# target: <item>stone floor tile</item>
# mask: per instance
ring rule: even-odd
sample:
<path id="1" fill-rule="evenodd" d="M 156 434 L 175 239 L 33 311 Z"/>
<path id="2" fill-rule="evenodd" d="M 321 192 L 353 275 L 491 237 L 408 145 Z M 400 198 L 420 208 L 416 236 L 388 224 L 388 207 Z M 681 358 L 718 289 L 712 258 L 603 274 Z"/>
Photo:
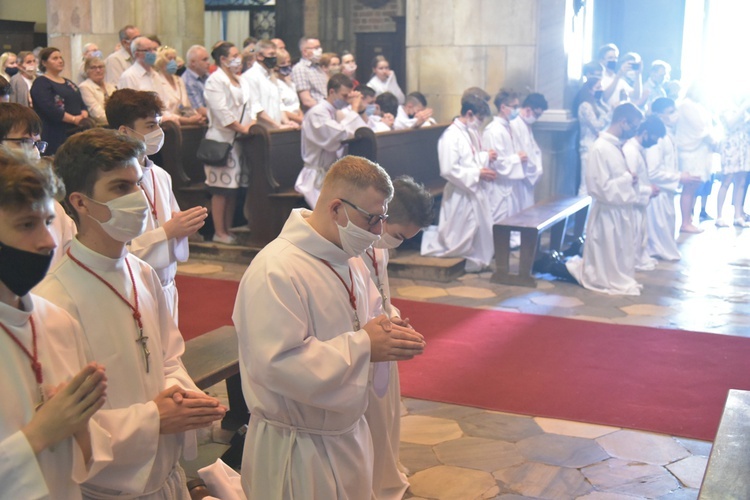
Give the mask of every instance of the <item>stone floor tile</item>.
<path id="1" fill-rule="evenodd" d="M 432 286 L 410 286 L 406 287 L 397 287 L 399 297 L 419 299 L 428 299 L 446 296 L 447 292 L 441 288 L 439 288 Z"/>
<path id="2" fill-rule="evenodd" d="M 623 494 L 597 491 L 594 491 L 588 494 L 579 497 L 575 500 L 633 500 L 638 499 L 643 497 L 637 497 Z"/>
<path id="3" fill-rule="evenodd" d="M 607 454 L 594 440 L 550 434 L 542 434 L 517 442 L 518 450 L 529 460 L 546 464 L 575 468 L 588 466 L 609 458 Z"/>
<path id="4" fill-rule="evenodd" d="M 431 446 L 409 443 L 402 440 L 399 451 L 399 458 L 402 465 L 408 469 L 410 476 L 415 473 L 441 464 L 437 458 Z"/>
<path id="5" fill-rule="evenodd" d="M 594 488 L 586 482 L 585 478 L 578 470 L 532 462 L 528 462 L 521 465 L 493 472 L 494 477 L 513 490 L 525 496 L 554 500 L 569 500 L 588 493 Z"/>
<path id="6" fill-rule="evenodd" d="M 658 498 L 657 500 L 697 500 L 699 496 L 699 490 L 697 489 L 680 488 Z"/>
<path id="7" fill-rule="evenodd" d="M 438 408 L 445 405 L 445 403 L 438 402 L 419 399 L 409 398 L 403 397 L 402 402 L 406 407 L 409 413 L 413 413 L 418 412 L 425 410 L 429 410 Z"/>
<path id="8" fill-rule="evenodd" d="M 481 413 L 477 413 L 458 419 L 458 423 L 466 435 L 470 436 L 493 439 L 497 439 L 510 442 L 516 442 L 529 437 L 541 434 L 543 431 L 531 417 L 491 411 L 484 411 Z"/>
<path id="9" fill-rule="evenodd" d="M 629 430 L 623 430 L 601 437 L 596 440 L 612 457 L 657 465 L 665 465 L 689 456 L 689 452 L 672 437 L 658 434 Z"/>
<path id="10" fill-rule="evenodd" d="M 693 455 L 708 457 L 712 449 L 713 443 L 709 441 L 705 441 L 680 437 L 676 437 L 677 441 L 684 447 Z"/>
<path id="11" fill-rule="evenodd" d="M 654 316 L 669 316 L 675 313 L 674 309 L 670 307 L 650 304 L 636 304 L 620 308 L 629 315 Z"/>
<path id="12" fill-rule="evenodd" d="M 446 288 L 446 292 L 451 296 L 468 298 L 479 299 L 486 299 L 496 297 L 496 294 L 489 289 L 470 286 L 460 286 L 456 287 Z"/>
<path id="13" fill-rule="evenodd" d="M 472 437 L 464 437 L 439 444 L 433 447 L 435 454 L 443 464 L 481 470 L 489 472 L 510 467 L 524 462 L 524 457 L 519 453 L 514 444 L 497 440 Z"/>
<path id="14" fill-rule="evenodd" d="M 568 297 L 560 295 L 550 294 L 547 295 L 532 297 L 531 301 L 536 304 L 544 306 L 567 308 L 575 307 L 583 305 L 583 302 L 579 299 L 575 297 Z"/>
<path id="15" fill-rule="evenodd" d="M 583 321 L 589 321 L 607 323 L 614 323 L 616 318 L 609 318 L 596 316 L 586 315 L 575 315 L 570 318 Z"/>
<path id="16" fill-rule="evenodd" d="M 549 306 L 533 303 L 526 305 L 522 305 L 518 307 L 519 311 L 526 314 L 543 315 L 561 317 L 568 317 L 581 306 L 577 306 L 573 308 Z"/>
<path id="17" fill-rule="evenodd" d="M 430 468 L 415 474 L 410 478 L 410 492 L 415 496 L 445 500 L 488 499 L 492 498 L 500 492 L 493 475 L 487 472 L 443 465 Z"/>
<path id="18" fill-rule="evenodd" d="M 401 440 L 415 444 L 434 445 L 442 442 L 460 438 L 463 434 L 460 427 L 455 421 L 441 418 L 417 415 L 408 415 L 401 419 Z"/>
<path id="19" fill-rule="evenodd" d="M 537 417 L 533 419 L 541 429 L 546 433 L 583 438 L 594 439 L 619 430 L 620 428 L 594 424 L 541 417 Z M 462 428 L 466 430 L 462 424 Z"/>
<path id="20" fill-rule="evenodd" d="M 697 456 L 691 456 L 666 466 L 669 471 L 678 478 L 682 484 L 688 488 L 700 488 L 707 466 L 708 458 Z"/>
<path id="21" fill-rule="evenodd" d="M 177 269 L 178 273 L 186 274 L 191 275 L 206 275 L 218 273 L 225 269 L 220 265 L 215 264 L 195 263 L 184 264 L 178 265 Z"/>
<path id="22" fill-rule="evenodd" d="M 459 421 L 465 417 L 486 411 L 486 410 L 479 408 L 441 403 L 437 406 L 428 407 L 423 409 L 416 410 L 411 414 L 429 416 L 449 419 Z"/>
<path id="23" fill-rule="evenodd" d="M 551 290 L 555 289 L 555 284 L 548 281 L 542 280 L 537 280 L 536 284 L 536 288 L 539 290 Z"/>
<path id="24" fill-rule="evenodd" d="M 620 318 L 616 318 L 612 320 L 613 324 L 650 327 L 663 328 L 671 328 L 671 322 L 670 318 L 666 317 L 631 316 L 627 316 Z"/>
<path id="25" fill-rule="evenodd" d="M 597 464 L 581 469 L 581 471 L 592 485 L 599 491 L 627 494 L 638 497 L 655 498 L 669 493 L 679 488 L 679 481 L 664 468 L 660 466 L 627 461 L 613 458 Z"/>

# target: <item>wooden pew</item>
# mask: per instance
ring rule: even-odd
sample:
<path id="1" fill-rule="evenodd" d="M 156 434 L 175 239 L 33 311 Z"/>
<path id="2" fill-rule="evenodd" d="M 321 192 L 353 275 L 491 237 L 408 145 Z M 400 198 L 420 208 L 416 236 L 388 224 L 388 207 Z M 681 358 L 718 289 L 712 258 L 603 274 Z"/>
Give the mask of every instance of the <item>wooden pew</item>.
<path id="1" fill-rule="evenodd" d="M 540 235 L 550 229 L 550 250 L 560 250 L 562 246 L 570 218 L 574 218 L 574 238 L 578 238 L 583 234 L 591 198 L 587 196 L 565 198 L 539 203 L 505 219 L 493 226 L 496 270 L 490 281 L 497 283 L 536 287 L 536 281 L 532 275 L 532 267 L 536 256 Z M 521 236 L 520 259 L 518 274 L 511 274 L 510 269 L 510 237 L 512 231 L 519 231 Z"/>
<path id="2" fill-rule="evenodd" d="M 748 437 L 750 433 L 750 391 L 732 389 L 729 392 L 715 440 L 713 446 L 699 494 L 699 499 L 708 500 L 746 499 L 750 498 L 750 441 Z"/>

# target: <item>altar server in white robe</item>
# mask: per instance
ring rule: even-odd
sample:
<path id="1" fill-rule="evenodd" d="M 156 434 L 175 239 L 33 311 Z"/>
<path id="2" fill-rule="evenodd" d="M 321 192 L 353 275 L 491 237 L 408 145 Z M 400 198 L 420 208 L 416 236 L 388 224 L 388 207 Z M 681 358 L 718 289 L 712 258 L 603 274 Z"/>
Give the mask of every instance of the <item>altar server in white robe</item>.
<path id="1" fill-rule="evenodd" d="M 634 206 L 635 266 L 636 270 L 643 271 L 653 270 L 656 266 L 656 260 L 648 254 L 647 208 L 652 198 L 658 194 L 659 188 L 650 181 L 646 161 L 646 151 L 654 146 L 666 133 L 666 128 L 659 118 L 651 115 L 640 125 L 635 136 L 624 143 L 623 149 L 628 169 L 636 174 L 637 180 L 637 200 Z"/>
<path id="2" fill-rule="evenodd" d="M 304 165 L 295 183 L 295 190 L 302 194 L 310 207 L 315 207 L 326 172 L 330 167 L 343 153 L 342 141 L 353 136 L 357 129 L 367 126 L 358 113 L 360 107 L 361 93 L 352 90 L 353 84 L 350 78 L 342 74 L 337 74 L 329 79 L 327 85 L 328 96 L 305 113 L 301 129 L 301 153 Z"/>
<path id="3" fill-rule="evenodd" d="M 487 102 L 473 94 L 465 94 L 461 101 L 461 113 L 443 133 L 438 141 L 438 151 L 441 176 L 448 181 L 444 189 L 441 205 L 438 226 L 431 226 L 424 231 L 420 253 L 425 256 L 448 257 L 462 257 L 466 259 L 465 268 L 467 272 L 480 272 L 488 267 L 494 254 L 494 246 L 492 230 L 493 219 L 486 186 L 496 179 L 497 173 L 489 167 L 489 162 L 497 158 L 495 150 L 481 151 L 478 125 L 491 114 Z"/>
<path id="4" fill-rule="evenodd" d="M 398 130 L 431 126 L 435 125 L 436 121 L 432 118 L 433 110 L 427 107 L 427 101 L 424 95 L 419 92 L 412 92 L 406 96 L 404 104 L 399 106 L 393 126 L 394 130 Z"/>
<path id="5" fill-rule="evenodd" d="M 634 206 L 637 201 L 637 175 L 629 170 L 622 149 L 623 142 L 634 135 L 643 118 L 642 114 L 632 103 L 624 103 L 614 109 L 611 126 L 600 134 L 589 154 L 589 161 L 586 173 L 586 183 L 589 194 L 593 199 L 586 227 L 587 236 L 584 244 L 583 257 L 573 257 L 566 264 L 568 272 L 585 288 L 609 294 L 630 295 L 640 295 L 641 285 L 635 280 L 634 221 Z"/>
<path id="6" fill-rule="evenodd" d="M 494 103 L 498 112 L 491 122 L 485 127 L 482 136 L 482 147 L 497 151 L 497 158 L 488 164 L 497 174 L 497 178 L 492 182 L 485 185 L 494 223 L 496 224 L 507 217 L 513 215 L 521 210 L 521 201 L 518 194 L 524 191 L 522 185 L 526 180 L 529 166 L 527 153 L 522 150 L 519 136 L 512 131 L 511 123 L 519 114 L 519 98 L 515 92 L 502 90 L 495 96 Z"/>
<path id="7" fill-rule="evenodd" d="M 107 454 L 107 435 L 94 424 L 89 432 L 89 418 L 105 403 L 106 381 L 103 367 L 93 363 L 82 369 L 83 357 L 76 334 L 81 328 L 65 311 L 28 291 L 45 276 L 56 245 L 48 224 L 55 218 L 54 203 L 58 182 L 50 168 L 18 152 L 11 152 L 0 148 L 0 395 L 5 403 L 0 408 L 0 497 L 11 499 L 51 498 L 68 500 L 82 498 L 79 484 Z"/>
<path id="8" fill-rule="evenodd" d="M 399 460 L 401 404 L 398 365 L 393 361 L 373 363 L 369 392 L 369 402 L 365 414 L 374 443 L 373 498 L 381 500 L 402 498 L 409 484 Z M 394 195 L 388 207 L 388 219 L 384 224 L 381 239 L 371 248 L 365 251 L 363 258 L 381 295 L 384 311 L 395 323 L 409 328 L 408 318 L 402 318 L 401 313 L 391 302 L 387 268 L 390 249 L 395 249 L 405 240 L 413 237 L 423 228 L 428 226 L 433 218 L 433 200 L 430 194 L 410 177 L 401 177 L 393 180 Z"/>
<path id="9" fill-rule="evenodd" d="M 543 165 L 541 151 L 534 137 L 532 127 L 548 108 L 548 103 L 542 94 L 536 93 L 531 93 L 523 101 L 517 117 L 510 122 L 512 132 L 521 151 L 527 153 L 527 162 L 524 170 L 525 176 L 524 181 L 516 185 L 515 196 L 518 201 L 519 210 L 523 210 L 535 204 L 534 190 L 536 184 L 543 174 Z"/>
<path id="10" fill-rule="evenodd" d="M 172 189 L 172 178 L 165 170 L 151 161 L 147 156 L 143 156 L 141 163 L 143 175 L 140 185 L 149 205 L 145 232 L 128 243 L 129 251 L 153 267 L 160 279 L 174 322 L 178 324 L 178 294 L 174 279 L 176 275 L 178 262 L 187 262 L 189 255 L 188 237 L 197 232 L 205 223 L 208 213 L 205 207 L 199 206 L 183 211 L 179 207 Z M 146 144 L 146 155 L 157 154 L 164 142 L 164 133 L 160 125 L 160 116 L 163 104 L 157 94 L 122 88 L 111 95 L 106 104 L 106 113 L 109 126 Z"/>
<path id="11" fill-rule="evenodd" d="M 127 496 L 148 499 L 189 499 L 179 459 L 184 449 L 186 458 L 195 457 L 195 430 L 223 417 L 224 409 L 217 400 L 202 393 L 192 381 L 181 363 L 184 342 L 171 316 L 159 278 L 151 267 L 127 251 L 125 243 L 139 236 L 145 228 L 148 204 L 138 184 L 143 174 L 138 158 L 144 153 L 143 143 L 112 130 L 93 129 L 73 136 L 56 152 L 55 165 L 67 188 L 65 203 L 78 224 L 79 232 L 64 258 L 37 288 L 39 294 L 64 309 L 80 323 L 83 331 L 82 343 L 86 359 L 106 364 L 108 380 L 107 403 L 94 417 L 95 422 L 109 432 L 112 449 L 111 462 L 81 486 L 88 498 L 113 498 Z"/>
<path id="12" fill-rule="evenodd" d="M 233 315 L 239 341 L 240 371 L 244 395 L 251 413 L 242 462 L 242 485 L 248 498 L 267 499 L 296 498 L 370 500 L 372 493 L 373 447 L 384 443 L 373 443 L 364 413 L 367 408 L 371 362 L 406 360 L 423 351 L 423 337 L 412 330 L 391 323 L 382 312 L 381 298 L 360 255 L 378 240 L 393 187 L 384 169 L 363 158 L 348 156 L 335 163 L 327 174 L 315 210 L 294 209 L 280 235 L 255 257 L 241 281 Z"/>

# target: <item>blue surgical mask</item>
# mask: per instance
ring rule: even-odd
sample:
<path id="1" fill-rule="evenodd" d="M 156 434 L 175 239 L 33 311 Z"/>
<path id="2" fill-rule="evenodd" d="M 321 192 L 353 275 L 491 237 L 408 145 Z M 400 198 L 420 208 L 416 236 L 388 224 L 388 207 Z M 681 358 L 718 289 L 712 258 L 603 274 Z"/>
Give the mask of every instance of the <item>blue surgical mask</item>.
<path id="1" fill-rule="evenodd" d="M 95 50 L 97 51 L 93 51 L 89 56 L 91 58 L 102 58 L 103 55 L 101 51 L 99 50 Z"/>
<path id="2" fill-rule="evenodd" d="M 176 60 L 170 60 L 167 64 L 165 70 L 166 68 L 167 73 L 171 74 L 175 74 L 177 72 L 178 66 Z"/>
<path id="3" fill-rule="evenodd" d="M 155 52 L 147 52 L 144 57 L 144 61 L 147 65 L 151 66 L 156 62 L 157 56 Z"/>
<path id="4" fill-rule="evenodd" d="M 514 108 L 511 113 L 509 117 L 509 120 L 512 120 L 518 117 L 519 115 L 519 109 L 515 108 Z"/>
<path id="5" fill-rule="evenodd" d="M 345 100 L 340 98 L 336 98 L 332 104 L 336 110 L 341 110 L 348 106 L 348 102 Z"/>
<path id="6" fill-rule="evenodd" d="M 373 104 L 371 104 L 366 106 L 365 111 L 364 111 L 366 116 L 371 116 L 375 114 L 377 110 L 377 105 Z"/>

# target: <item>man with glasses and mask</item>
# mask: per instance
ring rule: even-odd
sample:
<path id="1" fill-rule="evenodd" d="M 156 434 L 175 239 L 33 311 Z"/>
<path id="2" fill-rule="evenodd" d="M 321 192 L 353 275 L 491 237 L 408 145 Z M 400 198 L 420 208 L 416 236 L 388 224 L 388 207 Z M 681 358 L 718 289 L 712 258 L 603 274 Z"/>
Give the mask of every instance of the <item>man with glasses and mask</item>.
<path id="1" fill-rule="evenodd" d="M 364 158 L 348 156 L 336 162 L 327 173 L 315 210 L 294 209 L 280 235 L 254 258 L 240 284 L 233 315 L 240 346 L 240 370 L 245 398 L 251 415 L 242 462 L 242 484 L 248 498 L 331 498 L 370 499 L 372 492 L 373 446 L 384 446 L 372 441 L 364 413 L 367 406 L 371 362 L 407 360 L 423 352 L 424 338 L 413 330 L 392 323 L 383 311 L 382 299 L 361 256 L 381 235 L 393 187 L 386 171 Z"/>
<path id="2" fill-rule="evenodd" d="M 116 86 L 119 84 L 120 78 L 124 71 L 128 69 L 132 64 L 134 60 L 131 51 L 131 42 L 135 39 L 140 36 L 140 32 L 138 28 L 128 24 L 119 31 L 120 48 L 108 56 L 105 61 L 106 67 L 106 82 Z"/>
<path id="3" fill-rule="evenodd" d="M 153 66 L 156 61 L 157 56 L 156 52 L 159 47 L 158 43 L 145 36 L 141 36 L 133 40 L 131 44 L 131 49 L 134 60 L 134 64 L 124 71 L 119 80 L 118 89 L 129 88 L 137 90 L 146 91 L 159 92 L 160 88 L 160 84 Z"/>

